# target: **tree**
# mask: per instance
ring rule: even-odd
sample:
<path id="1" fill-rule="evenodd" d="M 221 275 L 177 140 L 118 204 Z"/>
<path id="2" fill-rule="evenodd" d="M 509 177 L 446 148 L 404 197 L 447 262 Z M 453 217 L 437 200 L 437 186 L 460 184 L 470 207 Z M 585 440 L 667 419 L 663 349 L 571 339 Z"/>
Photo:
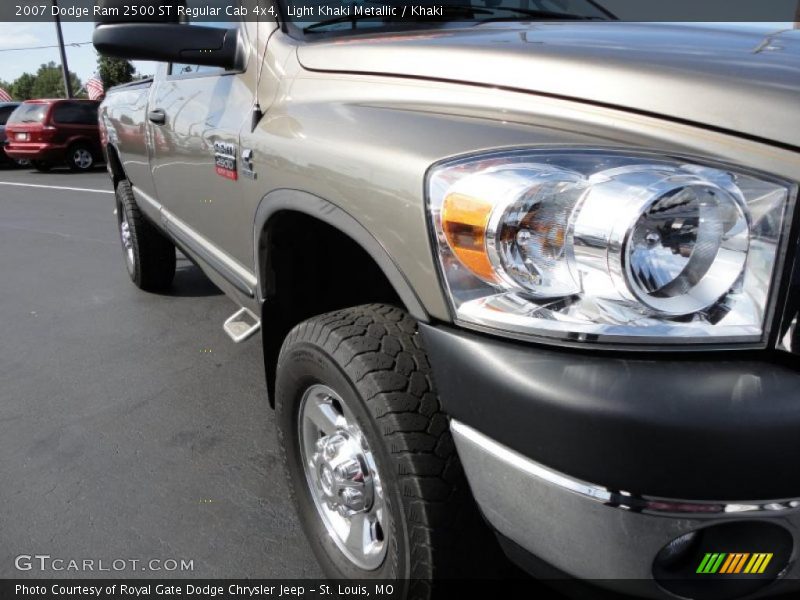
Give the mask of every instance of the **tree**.
<path id="1" fill-rule="evenodd" d="M 33 87 L 36 80 L 35 76 L 26 72 L 16 79 L 12 85 L 9 91 L 16 101 L 17 100 L 22 101 L 34 98 Z"/>
<path id="2" fill-rule="evenodd" d="M 0 81 L 0 86 L 10 93 L 14 99 L 19 101 L 31 99 L 65 97 L 66 95 L 63 83 L 63 76 L 61 68 L 54 61 L 40 66 L 36 74 L 24 73 L 11 84 L 4 84 Z M 81 89 L 81 81 L 75 73 L 70 72 L 71 81 L 74 93 Z"/>
<path id="3" fill-rule="evenodd" d="M 46 64 L 42 64 L 36 74 L 35 79 L 31 88 L 31 98 L 51 98 L 66 97 L 66 92 L 64 88 L 62 69 L 52 61 Z M 75 73 L 70 72 L 71 83 L 74 92 L 77 92 L 82 87 L 81 82 Z"/>
<path id="4" fill-rule="evenodd" d="M 11 94 L 14 99 L 19 101 L 31 99 L 65 97 L 66 95 L 63 83 L 63 77 L 61 67 L 52 62 L 40 66 L 36 74 L 24 73 L 5 89 Z M 73 93 L 81 89 L 81 82 L 75 73 L 70 72 Z"/>
<path id="5" fill-rule="evenodd" d="M 98 58 L 98 71 L 106 90 L 114 86 L 130 82 L 133 80 L 135 72 L 133 65 L 128 60 L 104 56 Z"/>

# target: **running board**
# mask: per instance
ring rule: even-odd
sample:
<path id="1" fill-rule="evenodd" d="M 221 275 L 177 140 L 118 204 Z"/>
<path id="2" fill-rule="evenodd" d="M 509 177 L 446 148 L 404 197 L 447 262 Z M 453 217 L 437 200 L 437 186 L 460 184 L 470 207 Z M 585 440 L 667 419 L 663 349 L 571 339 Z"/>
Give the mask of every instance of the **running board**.
<path id="1" fill-rule="evenodd" d="M 260 329 L 261 325 L 260 320 L 253 312 L 246 308 L 242 308 L 224 322 L 223 328 L 234 343 L 240 343 L 248 339 Z"/>

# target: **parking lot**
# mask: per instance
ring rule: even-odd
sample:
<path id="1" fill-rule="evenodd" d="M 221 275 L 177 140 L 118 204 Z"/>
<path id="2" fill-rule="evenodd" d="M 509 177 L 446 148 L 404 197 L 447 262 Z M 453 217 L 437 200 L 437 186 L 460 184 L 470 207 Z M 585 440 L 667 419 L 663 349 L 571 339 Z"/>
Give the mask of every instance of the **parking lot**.
<path id="1" fill-rule="evenodd" d="M 266 396 L 259 337 L 242 345 L 231 344 L 220 326 L 235 308 L 188 260 L 181 258 L 171 294 L 160 296 L 140 292 L 129 282 L 118 242 L 111 185 L 103 169 L 87 174 L 1 169 L 0 174 L 0 400 L 0 577 L 74 577 L 105 576 L 109 573 L 17 571 L 14 558 L 22 554 L 44 554 L 65 559 L 184 559 L 193 561 L 193 571 L 184 573 L 122 571 L 123 576 L 248 577 L 314 577 L 320 575 L 289 501 L 279 463 L 274 427 Z"/>

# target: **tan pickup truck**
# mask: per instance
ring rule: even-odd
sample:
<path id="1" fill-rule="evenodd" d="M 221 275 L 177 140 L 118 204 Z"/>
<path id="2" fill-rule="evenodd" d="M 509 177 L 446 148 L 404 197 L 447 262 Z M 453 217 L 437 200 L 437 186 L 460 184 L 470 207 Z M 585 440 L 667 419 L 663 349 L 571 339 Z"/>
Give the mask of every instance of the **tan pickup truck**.
<path id="1" fill-rule="evenodd" d="M 800 574 L 797 552 L 800 529 L 800 380 L 796 323 L 800 297 L 795 206 L 800 168 L 800 35 L 790 28 L 617 22 L 594 2 L 563 1 L 561 13 L 499 0 L 449 8 L 438 18 L 413 23 L 378 17 L 285 18 L 287 4 L 259 2 L 268 17 L 221 23 L 103 22 L 95 29 L 95 48 L 108 55 L 162 61 L 154 78 L 114 89 L 100 108 L 100 117 L 127 267 L 134 284 L 150 292 L 171 286 L 177 247 L 199 265 L 236 305 L 224 329 L 238 343 L 260 330 L 270 402 L 274 405 L 289 486 L 310 542 L 325 572 L 333 577 L 399 579 L 408 597 L 428 597 L 432 578 L 464 574 L 493 576 L 470 557 L 497 541 L 516 563 L 650 597 L 730 598 L 782 589 Z"/>

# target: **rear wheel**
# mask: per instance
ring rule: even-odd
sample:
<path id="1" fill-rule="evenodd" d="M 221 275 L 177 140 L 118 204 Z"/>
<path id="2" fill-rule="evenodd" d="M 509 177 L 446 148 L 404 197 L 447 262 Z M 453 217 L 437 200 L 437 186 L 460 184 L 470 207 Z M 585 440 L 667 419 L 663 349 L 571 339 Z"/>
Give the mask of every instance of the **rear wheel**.
<path id="1" fill-rule="evenodd" d="M 40 172 L 48 172 L 52 169 L 52 164 L 48 162 L 44 161 L 33 160 L 31 163 L 36 170 Z"/>
<path id="2" fill-rule="evenodd" d="M 161 291 L 169 287 L 174 277 L 176 268 L 176 255 L 175 246 L 142 215 L 135 201 L 129 181 L 123 181 L 118 184 L 116 191 L 117 214 L 120 238 L 129 275 L 136 286 L 147 291 Z"/>
<path id="3" fill-rule="evenodd" d="M 90 148 L 84 144 L 75 144 L 68 149 L 67 156 L 67 164 L 72 171 L 89 171 L 95 164 L 94 156 Z"/>
<path id="4" fill-rule="evenodd" d="M 441 410 L 425 352 L 413 318 L 397 308 L 381 305 L 367 305 L 315 317 L 293 328 L 283 344 L 277 368 L 276 415 L 281 449 L 290 488 L 309 542 L 326 574 L 334 578 L 365 579 L 399 579 L 406 588 L 402 597 L 429 598 L 432 580 L 442 577 L 486 575 L 487 558 L 494 544 L 493 536 L 481 522 L 453 444 L 447 417 Z"/>

